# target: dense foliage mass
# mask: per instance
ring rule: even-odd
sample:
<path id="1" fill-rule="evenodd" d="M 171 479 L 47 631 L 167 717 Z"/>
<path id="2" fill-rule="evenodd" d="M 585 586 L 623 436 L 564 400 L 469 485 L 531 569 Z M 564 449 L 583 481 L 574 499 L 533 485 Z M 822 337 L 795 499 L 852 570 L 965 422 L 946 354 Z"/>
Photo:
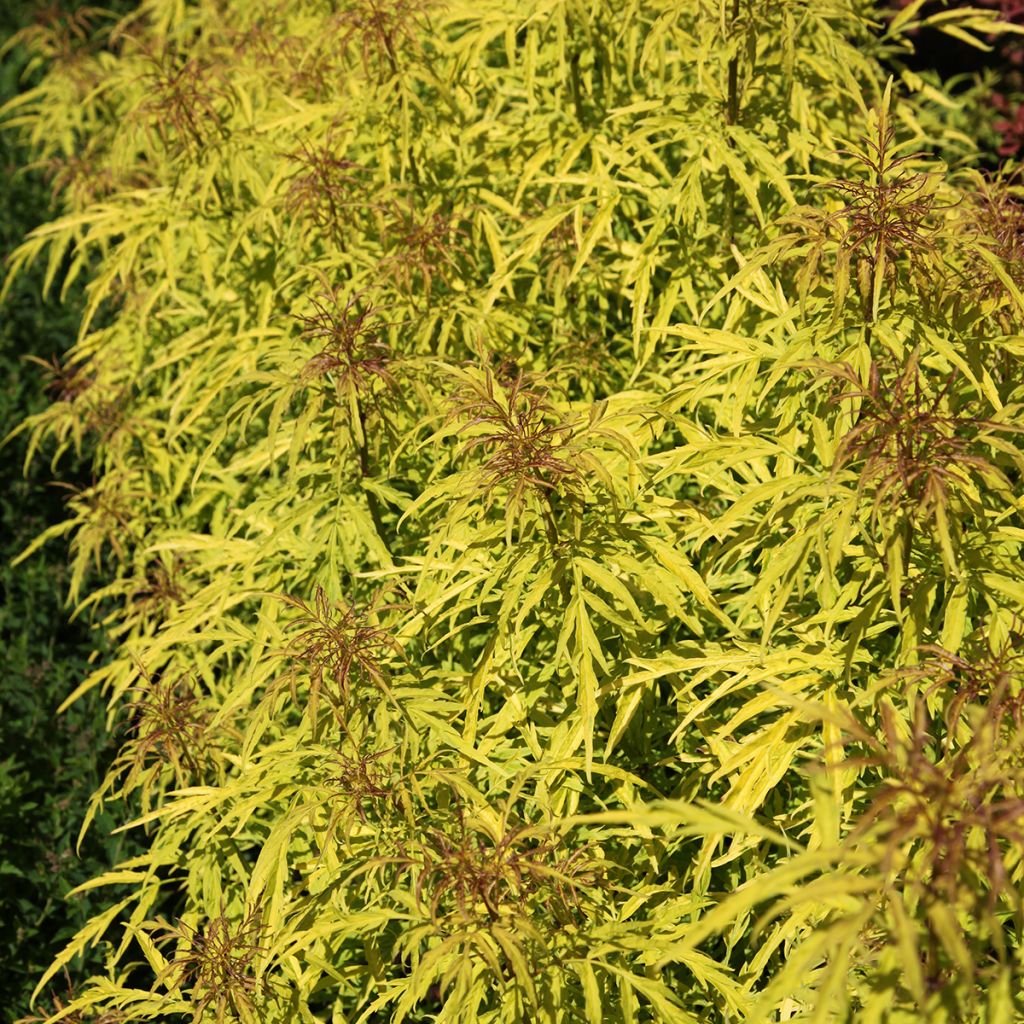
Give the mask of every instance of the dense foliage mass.
<path id="1" fill-rule="evenodd" d="M 861 0 L 281 0 L 148 0 L 119 23 L 87 11 L 24 35 L 48 69 L 41 85 L 5 110 L 62 187 L 66 214 L 34 232 L 11 261 L 14 277 L 39 260 L 64 287 L 86 278 L 87 311 L 70 360 L 52 370 L 56 402 L 25 425 L 31 448 L 93 446 L 94 480 L 70 496 L 68 522 L 38 538 L 71 537 L 73 598 L 105 607 L 114 651 L 67 699 L 101 689 L 127 740 L 89 811 L 127 807 L 146 851 L 88 885 L 122 887 L 58 958 L 39 990 L 82 949 L 100 945 L 107 961 L 59 1011 L 69 1019 L 401 1022 L 1009 1021 L 1021 1019 L 1024 802 L 1021 445 L 1024 212 L 1010 183 L 977 175 L 954 101 L 908 69 L 886 80 L 922 19 L 962 37 L 991 30 L 993 15 L 967 9 L 926 14 L 918 1 L 884 20 Z M 83 598 L 82 579 L 97 564 L 110 584 Z"/>

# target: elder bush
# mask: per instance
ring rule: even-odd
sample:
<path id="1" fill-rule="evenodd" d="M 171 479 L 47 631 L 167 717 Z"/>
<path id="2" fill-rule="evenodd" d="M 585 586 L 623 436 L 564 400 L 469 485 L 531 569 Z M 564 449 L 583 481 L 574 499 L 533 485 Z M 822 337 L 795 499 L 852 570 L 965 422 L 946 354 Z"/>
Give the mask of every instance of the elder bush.
<path id="1" fill-rule="evenodd" d="M 77 934 L 39 986 L 84 949 L 105 943 L 106 966 L 59 1012 L 97 1020 L 518 1021 L 1007 1021 L 1020 1015 L 1021 643 L 1021 208 L 1013 185 L 972 172 L 972 143 L 947 123 L 953 100 L 909 72 L 887 81 L 880 61 L 908 48 L 918 8 L 883 21 L 861 0 L 820 3 L 351 0 L 272 3 L 151 0 L 105 30 L 59 21 L 24 34 L 48 69 L 41 85 L 4 112 L 63 182 L 66 213 L 25 240 L 9 272 L 45 260 L 48 282 L 85 280 L 88 308 L 54 405 L 24 424 L 32 448 L 94 446 L 94 482 L 70 495 L 68 521 L 37 539 L 71 538 L 73 600 L 116 605 L 103 624 L 116 649 L 66 700 L 100 688 L 129 736 L 89 813 L 124 801 L 147 851 L 88 884 L 131 887 Z M 959 34 L 993 30 L 992 12 L 959 10 L 924 20 Z M 90 595 L 80 585 L 95 564 L 109 583 Z"/>

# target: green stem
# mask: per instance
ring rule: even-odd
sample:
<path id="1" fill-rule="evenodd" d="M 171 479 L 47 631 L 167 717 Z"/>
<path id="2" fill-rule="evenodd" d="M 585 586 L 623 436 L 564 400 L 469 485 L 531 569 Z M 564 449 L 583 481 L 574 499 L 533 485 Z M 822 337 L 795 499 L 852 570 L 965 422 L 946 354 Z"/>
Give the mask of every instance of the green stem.
<path id="1" fill-rule="evenodd" d="M 357 395 L 355 404 L 358 418 L 359 437 L 356 446 L 361 477 L 365 479 L 373 475 L 369 454 L 365 418 L 362 403 Z M 373 492 L 364 489 L 367 501 L 369 513 L 375 529 L 381 541 L 387 546 L 381 508 L 377 497 Z"/>
<path id="2" fill-rule="evenodd" d="M 548 540 L 554 550 L 560 543 L 560 536 L 557 527 L 553 494 L 549 489 L 546 495 L 547 507 L 542 509 L 542 515 L 545 525 Z"/>
<path id="3" fill-rule="evenodd" d="M 730 59 L 727 68 L 727 90 L 726 123 L 729 127 L 739 123 L 740 110 L 738 85 L 739 55 L 737 51 Z M 725 223 L 727 243 L 731 249 L 735 239 L 736 181 L 730 172 L 725 183 Z M 740 15 L 740 0 L 733 0 L 731 16 L 731 27 L 734 31 Z M 728 140 L 729 149 L 735 149 L 732 138 Z"/>
<path id="4" fill-rule="evenodd" d="M 558 551 L 561 544 L 561 538 L 557 527 L 556 510 L 553 490 L 549 490 L 546 495 L 547 507 L 542 508 L 541 512 L 545 525 L 548 540 L 553 553 Z M 567 607 L 571 597 L 571 591 L 568 582 L 564 575 L 558 581 L 563 604 Z"/>
<path id="5" fill-rule="evenodd" d="M 587 120 L 583 104 L 582 91 L 582 85 L 579 67 L 581 56 L 577 50 L 570 59 L 570 79 L 574 104 L 578 123 L 582 126 L 586 125 Z"/>

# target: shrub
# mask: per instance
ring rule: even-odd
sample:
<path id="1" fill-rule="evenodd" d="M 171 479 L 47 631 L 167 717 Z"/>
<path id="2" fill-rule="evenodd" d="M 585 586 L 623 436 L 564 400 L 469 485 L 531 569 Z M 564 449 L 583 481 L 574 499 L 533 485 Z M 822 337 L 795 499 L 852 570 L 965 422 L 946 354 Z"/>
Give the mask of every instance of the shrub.
<path id="1" fill-rule="evenodd" d="M 86 279 L 87 311 L 56 402 L 24 425 L 31 447 L 94 445 L 94 481 L 70 495 L 68 520 L 36 539 L 71 536 L 73 599 L 92 565 L 108 573 L 106 631 L 117 648 L 68 698 L 102 690 L 128 737 L 88 813 L 125 800 L 147 850 L 89 884 L 131 886 L 78 934 L 39 984 L 107 935 L 107 964 L 59 1012 L 88 1019 L 538 1021 L 1009 1020 L 1019 1012 L 1021 520 L 1019 203 L 1012 185 L 973 173 L 974 147 L 943 122 L 952 100 L 910 73 L 887 83 L 880 61 L 906 49 L 916 10 L 879 25 L 863 2 L 748 4 L 366 0 L 246 4 L 151 0 L 99 36 L 60 22 L 24 34 L 49 70 L 5 115 L 64 182 L 65 215 L 29 236 L 10 264 L 13 277 L 45 258 L 48 281 Z M 970 10 L 930 18 L 949 33 L 987 32 L 995 18 Z"/>

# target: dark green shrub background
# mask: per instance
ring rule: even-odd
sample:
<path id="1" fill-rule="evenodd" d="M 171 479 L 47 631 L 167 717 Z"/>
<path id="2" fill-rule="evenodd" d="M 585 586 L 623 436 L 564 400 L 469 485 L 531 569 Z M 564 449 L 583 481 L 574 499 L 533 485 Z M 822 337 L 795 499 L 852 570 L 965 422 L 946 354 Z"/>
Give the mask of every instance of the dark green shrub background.
<path id="1" fill-rule="evenodd" d="M 27 477 L 23 475 L 24 445 L 19 437 L 0 450 L 0 631 L 0 1019 L 5 1022 L 26 1014 L 32 988 L 57 951 L 90 916 L 87 898 L 64 900 L 69 890 L 106 868 L 123 851 L 124 841 L 106 837 L 109 822 L 91 831 L 79 857 L 73 849 L 88 798 L 99 783 L 111 753 L 102 698 L 94 692 L 61 717 L 55 710 L 87 670 L 86 658 L 99 639 L 86 622 L 69 623 L 64 601 L 66 590 L 66 553 L 58 542 L 15 568 L 9 562 L 45 527 L 63 519 L 61 491 L 51 485 L 52 475 L 44 459 L 34 463 Z M 40 296 L 41 273 L 19 280 L 0 314 L 0 436 L 6 436 L 26 415 L 45 406 L 44 378 L 38 366 L 24 359 L 28 354 L 47 359 L 64 351 L 75 337 L 79 304 L 77 296 L 44 302 Z M 26 159 L 6 137 L 0 139 L 0 247 L 5 257 L 27 232 L 49 216 L 49 191 L 40 174 L 19 172 Z M 24 65 L 16 52 L 0 64 L 0 103 L 16 93 Z M 0 5 L 0 38 L 7 39 L 30 15 L 31 5 L 8 2 Z M 82 471 L 66 462 L 58 468 L 59 479 L 74 483 Z"/>

